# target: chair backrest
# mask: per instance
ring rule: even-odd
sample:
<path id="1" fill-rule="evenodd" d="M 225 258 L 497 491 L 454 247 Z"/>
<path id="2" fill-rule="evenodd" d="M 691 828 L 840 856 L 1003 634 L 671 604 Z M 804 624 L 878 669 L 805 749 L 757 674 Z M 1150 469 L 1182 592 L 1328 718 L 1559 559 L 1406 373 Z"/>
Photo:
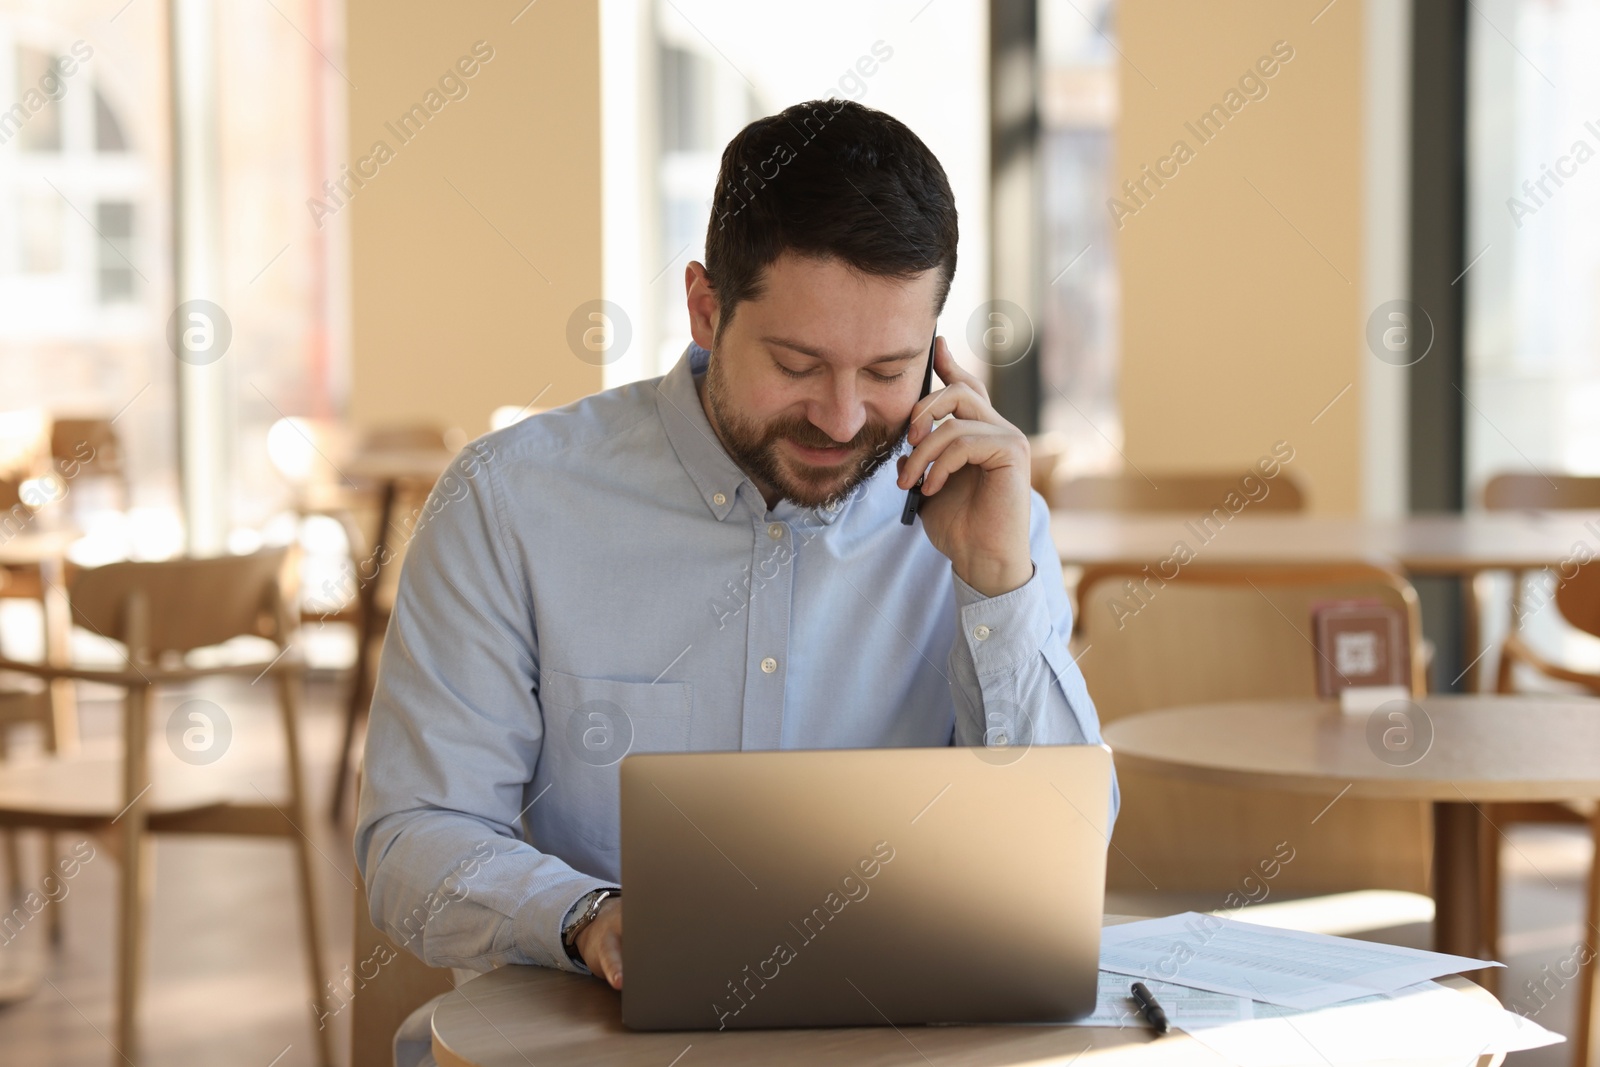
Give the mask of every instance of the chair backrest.
<path id="1" fill-rule="evenodd" d="M 1600 637 L 1600 560 L 1577 566 L 1574 575 L 1568 579 L 1563 572 L 1557 575 L 1556 582 L 1555 600 L 1560 613 L 1568 624 L 1594 637 Z"/>
<path id="2" fill-rule="evenodd" d="M 367 451 L 448 450 L 446 432 L 437 426 L 421 424 L 396 424 L 373 427 L 365 431 L 360 442 L 360 450 Z"/>
<path id="3" fill-rule="evenodd" d="M 52 422 L 50 441 L 51 455 L 59 471 L 65 464 L 78 464 L 89 475 L 122 477 L 125 472 L 121 443 L 111 420 L 107 418 L 55 418 Z"/>
<path id="4" fill-rule="evenodd" d="M 386 1067 L 393 1062 L 392 1043 L 396 1031 L 411 1012 L 439 994 L 449 992 L 454 986 L 451 970 L 430 967 L 378 930 L 371 921 L 364 883 L 358 868 L 355 873 L 354 914 L 354 968 L 363 975 L 382 968 L 380 979 L 368 982 L 351 1001 L 352 1064 L 356 1067 Z"/>
<path id="5" fill-rule="evenodd" d="M 1489 510 L 1533 510 L 1600 509 L 1600 476 L 1585 476 L 1558 474 L 1517 473 L 1494 474 L 1485 485 L 1482 496 L 1484 507 Z"/>
<path id="6" fill-rule="evenodd" d="M 1291 512 L 1304 510 L 1305 494 L 1294 478 L 1285 470 L 1268 480 L 1253 471 L 1204 473 L 1150 472 L 1148 478 L 1140 474 L 1077 476 L 1056 478 L 1045 495 L 1051 508 L 1131 513 L 1204 512 L 1220 506 L 1231 492 L 1251 501 L 1247 512 Z M 1267 493 L 1258 497 L 1259 489 L 1250 490 L 1251 485 L 1266 486 Z"/>
<path id="7" fill-rule="evenodd" d="M 1030 486 L 1049 501 L 1051 486 L 1056 478 L 1056 473 L 1067 453 L 1068 442 L 1065 436 L 1057 431 L 1029 436 L 1030 460 Z"/>
<path id="8" fill-rule="evenodd" d="M 1165 707 L 1222 701 L 1279 698 L 1316 698 L 1318 655 L 1313 642 L 1312 608 L 1320 602 L 1353 599 L 1377 601 L 1404 613 L 1414 694 L 1426 691 L 1417 594 L 1402 576 L 1378 566 L 1357 563 L 1325 566 L 1207 566 L 1195 560 L 1165 584 L 1149 576 L 1157 568 L 1090 567 L 1083 576 L 1077 625 L 1078 659 L 1102 722 Z M 1318 812 L 1334 798 L 1249 791 L 1121 770 L 1123 800 L 1108 870 L 1108 885 L 1118 890 L 1185 889 L 1227 892 L 1286 840 L 1299 857 L 1284 869 L 1275 886 L 1315 892 L 1372 887 L 1427 891 L 1428 819 L 1422 803 L 1343 799 L 1321 819 Z"/>
<path id="9" fill-rule="evenodd" d="M 121 562 L 78 571 L 69 592 L 74 622 L 129 645 L 130 654 L 180 652 L 215 645 L 239 636 L 263 636 L 281 644 L 287 639 L 282 580 L 289 549 L 281 546 L 244 555 L 143 562 Z"/>

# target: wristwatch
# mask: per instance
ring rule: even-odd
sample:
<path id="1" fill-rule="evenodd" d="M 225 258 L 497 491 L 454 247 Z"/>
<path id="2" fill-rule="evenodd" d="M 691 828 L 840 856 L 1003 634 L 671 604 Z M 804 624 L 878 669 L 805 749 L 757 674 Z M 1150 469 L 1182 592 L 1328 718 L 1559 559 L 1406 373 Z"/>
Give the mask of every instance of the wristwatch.
<path id="1" fill-rule="evenodd" d="M 601 906 L 606 900 L 614 897 L 620 898 L 621 892 L 620 888 L 603 888 L 592 891 L 581 898 L 568 913 L 574 915 L 563 928 L 562 939 L 568 955 L 575 963 L 584 964 L 582 957 L 576 948 L 577 937 L 598 917 Z"/>

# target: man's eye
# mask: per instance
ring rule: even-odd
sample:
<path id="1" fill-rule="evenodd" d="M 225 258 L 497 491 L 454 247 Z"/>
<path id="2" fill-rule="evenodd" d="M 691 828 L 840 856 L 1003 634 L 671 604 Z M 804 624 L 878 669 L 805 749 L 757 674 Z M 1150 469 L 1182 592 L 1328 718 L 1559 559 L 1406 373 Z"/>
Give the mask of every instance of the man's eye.
<path id="1" fill-rule="evenodd" d="M 796 371 L 780 363 L 774 363 L 782 373 L 791 378 L 804 378 L 810 376 L 816 368 L 812 368 L 805 371 Z"/>
<path id="2" fill-rule="evenodd" d="M 886 383 L 895 381 L 900 379 L 905 376 L 905 370 L 891 375 L 884 375 L 868 371 L 870 377 L 879 382 Z"/>

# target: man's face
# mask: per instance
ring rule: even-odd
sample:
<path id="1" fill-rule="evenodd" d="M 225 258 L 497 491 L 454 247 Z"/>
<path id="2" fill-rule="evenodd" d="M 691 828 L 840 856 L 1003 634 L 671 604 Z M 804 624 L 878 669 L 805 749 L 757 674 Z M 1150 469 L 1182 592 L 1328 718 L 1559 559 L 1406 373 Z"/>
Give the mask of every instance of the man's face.
<path id="1" fill-rule="evenodd" d="M 863 275 L 837 260 L 808 258 L 786 253 L 765 270 L 763 295 L 740 304 L 732 321 L 712 341 L 710 325 L 716 307 L 698 263 L 689 268 L 691 322 L 696 342 L 713 351 L 704 386 L 704 407 L 725 448 L 770 500 L 783 497 L 803 506 L 819 506 L 848 493 L 885 463 L 903 437 L 920 391 L 933 330 L 937 269 L 904 280 Z"/>

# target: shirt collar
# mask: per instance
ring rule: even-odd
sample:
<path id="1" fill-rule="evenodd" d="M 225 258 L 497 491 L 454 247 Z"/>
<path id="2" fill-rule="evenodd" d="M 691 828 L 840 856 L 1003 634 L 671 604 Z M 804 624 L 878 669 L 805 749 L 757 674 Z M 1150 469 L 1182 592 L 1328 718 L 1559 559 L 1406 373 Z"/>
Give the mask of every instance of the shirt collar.
<path id="1" fill-rule="evenodd" d="M 726 452 L 707 419 L 696 388 L 696 379 L 705 373 L 711 353 L 691 341 L 678 363 L 661 379 L 657 389 L 657 407 L 666 435 L 680 462 L 714 516 L 721 522 L 733 511 L 737 494 L 742 491 L 765 513 L 765 504 L 755 486 Z M 798 508 L 784 500 L 773 510 L 775 516 L 788 518 L 790 512 L 831 526 L 848 509 L 848 499 L 829 508 Z"/>

